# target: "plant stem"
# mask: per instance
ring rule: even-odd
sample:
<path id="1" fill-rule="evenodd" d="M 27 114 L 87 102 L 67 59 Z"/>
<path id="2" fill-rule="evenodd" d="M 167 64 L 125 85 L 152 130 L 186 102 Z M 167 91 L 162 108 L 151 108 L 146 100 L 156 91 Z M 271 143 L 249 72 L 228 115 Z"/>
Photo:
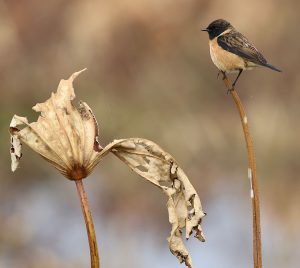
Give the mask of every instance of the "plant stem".
<path id="1" fill-rule="evenodd" d="M 243 105 L 237 93 L 233 87 L 231 81 L 227 77 L 225 73 L 223 73 L 223 80 L 233 99 L 236 105 L 239 112 L 240 117 L 242 124 L 247 150 L 248 160 L 248 176 L 250 180 L 251 188 L 252 211 L 253 217 L 253 254 L 254 268 L 262 268 L 262 253 L 261 236 L 260 213 L 260 206 L 259 195 L 258 182 L 256 168 L 256 163 L 253 143 L 248 124 L 248 122 Z"/>
<path id="2" fill-rule="evenodd" d="M 91 268 L 100 268 L 100 262 L 98 252 L 96 237 L 92 216 L 90 211 L 89 208 L 87 196 L 86 196 L 83 183 L 81 179 L 79 180 L 75 180 L 76 185 L 78 193 L 80 198 L 81 206 L 85 221 L 87 232 L 90 250 L 91 262 Z"/>

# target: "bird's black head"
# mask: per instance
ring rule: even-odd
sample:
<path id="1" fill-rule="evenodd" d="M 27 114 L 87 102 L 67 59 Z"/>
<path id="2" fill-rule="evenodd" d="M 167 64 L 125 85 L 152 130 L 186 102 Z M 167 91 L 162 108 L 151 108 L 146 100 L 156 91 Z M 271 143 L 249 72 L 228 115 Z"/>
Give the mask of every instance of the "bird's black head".
<path id="1" fill-rule="evenodd" d="M 210 40 L 211 40 L 219 35 L 225 31 L 229 29 L 233 29 L 233 26 L 228 22 L 222 19 L 218 19 L 209 24 L 207 28 L 202 30 L 203 31 L 207 31 L 209 35 Z"/>

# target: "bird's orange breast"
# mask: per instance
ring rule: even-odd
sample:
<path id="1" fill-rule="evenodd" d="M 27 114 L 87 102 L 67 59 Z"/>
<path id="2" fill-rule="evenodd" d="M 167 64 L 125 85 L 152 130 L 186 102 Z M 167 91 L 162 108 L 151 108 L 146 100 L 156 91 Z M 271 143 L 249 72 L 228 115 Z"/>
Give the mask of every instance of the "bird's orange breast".
<path id="1" fill-rule="evenodd" d="M 246 68 L 245 63 L 245 61 L 240 57 L 234 54 L 223 49 L 218 45 L 217 41 L 217 37 L 212 40 L 209 41 L 211 59 L 218 69 L 225 72 L 230 72 L 242 69 L 244 70 Z"/>

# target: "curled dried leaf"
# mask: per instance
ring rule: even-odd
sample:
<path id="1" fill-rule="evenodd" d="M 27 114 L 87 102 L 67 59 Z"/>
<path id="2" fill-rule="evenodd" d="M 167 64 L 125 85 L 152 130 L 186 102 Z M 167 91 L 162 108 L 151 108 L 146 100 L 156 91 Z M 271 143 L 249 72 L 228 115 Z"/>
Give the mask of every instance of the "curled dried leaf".
<path id="1" fill-rule="evenodd" d="M 170 237 L 168 239 L 170 250 L 180 261 L 185 263 L 187 267 L 192 267 L 192 260 L 182 240 L 182 234 L 184 227 L 186 231 L 185 236 L 187 240 L 194 231 L 195 237 L 201 241 L 205 241 L 205 239 L 200 224 L 204 215 L 199 197 L 194 188 L 183 171 L 178 165 L 173 157 L 162 149 L 156 144 L 148 140 L 139 138 L 129 138 L 115 141 L 105 147 L 99 156 L 101 158 L 109 152 L 113 153 L 133 170 L 138 174 L 163 190 L 163 192 L 167 195 L 168 199 L 167 205 L 169 217 L 169 221 L 172 226 Z"/>
<path id="2" fill-rule="evenodd" d="M 25 117 L 14 116 L 10 125 L 12 145 L 11 153 L 12 163 L 12 170 L 15 171 L 18 165 L 18 162 L 21 156 L 21 142 L 26 144 L 48 161 L 65 176 L 70 179 L 81 179 L 87 176 L 92 170 L 97 163 L 94 162 L 101 148 L 98 142 L 98 126 L 92 111 L 86 103 L 81 102 L 78 110 L 71 102 L 75 97 L 73 85 L 74 80 L 83 70 L 71 75 L 69 79 L 60 81 L 57 92 L 52 94 L 50 98 L 44 102 L 36 104 L 33 108 L 36 112 L 41 112 L 38 120 L 29 124 Z M 22 125 L 26 126 L 20 130 L 17 127 Z"/>

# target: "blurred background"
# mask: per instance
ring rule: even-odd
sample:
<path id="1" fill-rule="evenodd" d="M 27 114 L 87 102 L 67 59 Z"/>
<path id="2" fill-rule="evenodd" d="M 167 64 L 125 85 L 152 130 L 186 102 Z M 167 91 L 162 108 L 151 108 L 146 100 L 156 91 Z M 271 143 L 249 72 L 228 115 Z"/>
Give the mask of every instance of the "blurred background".
<path id="1" fill-rule="evenodd" d="M 264 267 L 298 267 L 300 242 L 299 227 L 300 184 L 299 180 L 300 164 L 299 115 L 300 79 L 298 74 L 300 39 L 298 32 L 300 1 L 242 1 L 174 0 L 123 0 L 81 1 L 77 0 L 25 1 L 0 1 L 0 201 L 0 268 L 71 267 L 89 267 L 89 253 L 85 227 L 74 183 L 65 179 L 37 155 L 24 146 L 21 166 L 13 175 L 10 170 L 9 140 L 8 127 L 13 114 L 27 116 L 31 122 L 39 116 L 31 110 L 32 106 L 49 98 L 50 92 L 56 89 L 60 79 L 67 78 L 75 71 L 88 68 L 75 82 L 76 100 L 86 101 L 97 117 L 101 133 L 100 142 L 104 145 L 116 138 L 143 137 L 154 141 L 174 156 L 188 175 L 200 196 L 206 216 L 202 224 L 207 240 L 204 244 L 192 239 L 187 242 L 195 267 L 217 268 L 252 267 L 252 225 L 246 152 L 240 120 L 231 96 L 227 94 L 221 79 L 217 79 L 217 69 L 210 60 L 207 34 L 199 31 L 215 19 L 223 18 L 228 20 L 251 40 L 270 62 L 284 71 L 280 74 L 264 68 L 242 74 L 237 89 L 245 105 L 255 145 L 260 185 Z M 183 267 L 169 251 L 166 239 L 170 232 L 166 207 L 166 199 L 162 192 L 134 174 L 114 156 L 108 156 L 85 182 L 95 224 L 103 268 L 136 267 Z"/>

